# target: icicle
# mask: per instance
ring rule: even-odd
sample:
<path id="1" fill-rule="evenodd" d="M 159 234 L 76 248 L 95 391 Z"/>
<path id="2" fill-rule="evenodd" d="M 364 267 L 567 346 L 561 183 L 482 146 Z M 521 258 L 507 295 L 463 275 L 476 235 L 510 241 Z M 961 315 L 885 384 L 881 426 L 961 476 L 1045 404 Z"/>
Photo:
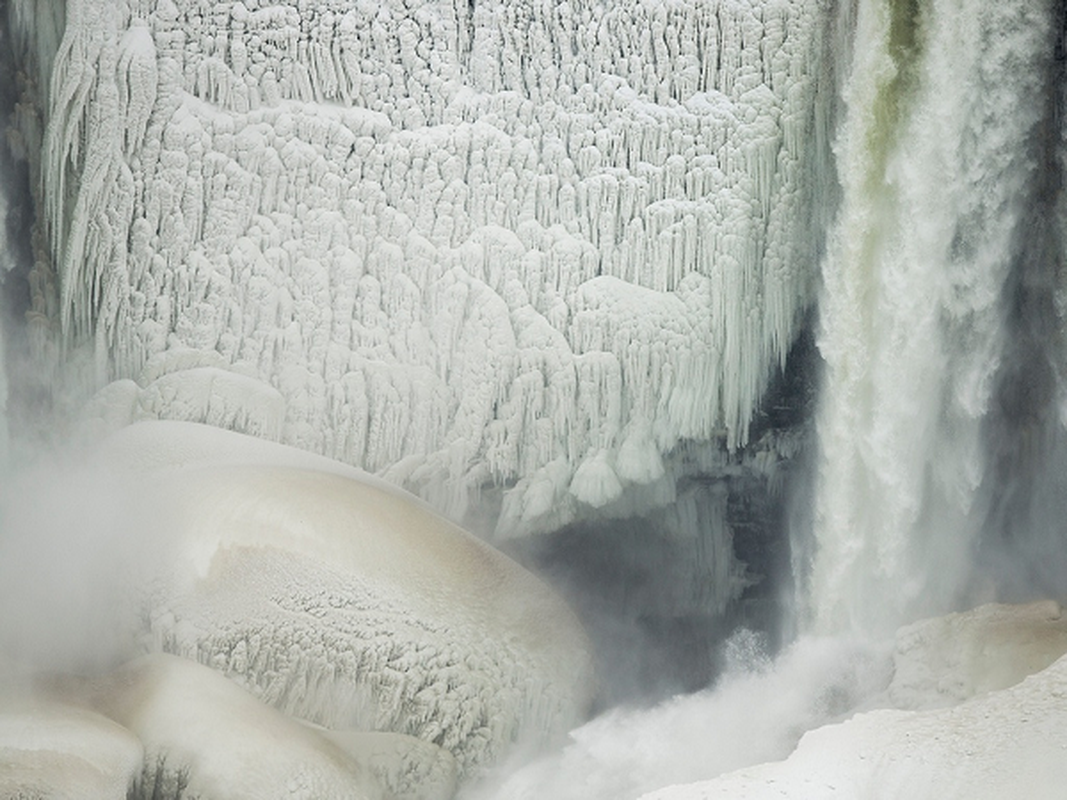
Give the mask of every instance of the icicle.
<path id="1" fill-rule="evenodd" d="M 158 81 L 155 46 L 148 28 L 144 22 L 138 20 L 125 33 L 119 43 L 119 54 L 118 67 L 119 113 L 125 121 L 124 152 L 128 159 L 142 144 L 149 118 L 156 100 L 157 85 Z"/>
<path id="2" fill-rule="evenodd" d="M 474 4 L 363 3 L 302 13 L 300 3 L 193 5 L 167 2 L 129 22 L 110 5 L 77 0 L 56 59 L 44 155 L 48 229 L 61 288 L 60 316 L 70 336 L 92 333 L 106 302 L 107 371 L 137 379 L 141 364 L 174 347 L 210 350 L 231 368 L 276 388 L 287 405 L 279 436 L 385 472 L 455 511 L 465 509 L 484 483 L 515 487 L 509 513 L 516 532 L 610 503 L 633 487 L 671 483 L 662 455 L 688 437 L 742 445 L 755 403 L 788 349 L 811 298 L 810 205 L 816 60 L 816 12 L 796 1 L 758 7 L 750 2 Z M 244 418 L 226 404 L 203 415 L 251 426 L 261 411 Z"/>

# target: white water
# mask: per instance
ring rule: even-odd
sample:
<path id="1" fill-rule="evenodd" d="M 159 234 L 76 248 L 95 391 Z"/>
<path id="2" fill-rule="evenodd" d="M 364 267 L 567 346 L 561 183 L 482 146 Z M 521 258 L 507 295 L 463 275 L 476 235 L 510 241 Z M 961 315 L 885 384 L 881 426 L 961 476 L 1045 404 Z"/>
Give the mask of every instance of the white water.
<path id="1" fill-rule="evenodd" d="M 9 439 L 7 410 L 8 396 L 4 351 L 4 338 L 2 326 L 0 324 L 0 475 L 6 474 L 9 461 Z"/>
<path id="2" fill-rule="evenodd" d="M 965 0 L 924 3 L 915 23 L 905 19 L 907 3 L 861 2 L 855 32 L 855 64 L 845 91 L 846 119 L 836 148 L 844 199 L 824 267 L 819 347 L 827 365 L 817 428 L 821 447 L 815 525 L 817 548 L 810 588 L 811 620 L 819 630 L 861 629 L 887 630 L 914 615 L 947 611 L 966 586 L 970 547 L 981 513 L 977 491 L 984 474 L 981 434 L 1005 337 L 1000 293 L 1010 270 L 1027 188 L 1036 166 L 1023 145 L 1040 120 L 1044 61 L 1050 52 L 1052 11 L 1050 2 Z"/>
<path id="3" fill-rule="evenodd" d="M 5 476 L 9 465 L 10 449 L 8 423 L 8 381 L 6 365 L 6 347 L 4 333 L 5 320 L 0 315 L 0 476 Z M 10 266 L 9 249 L 3 221 L 7 219 L 8 209 L 8 202 L 2 183 L 0 183 L 0 288 L 3 287 Z M 0 182 L 6 182 L 7 177 L 0 166 Z"/>
<path id="4" fill-rule="evenodd" d="M 505 767 L 501 774 L 460 797 L 467 800 L 630 800 L 667 785 L 705 780 L 741 767 L 787 757 L 804 731 L 826 723 L 885 686 L 891 673 L 886 651 L 855 640 L 811 637 L 798 642 L 772 662 L 754 635 L 742 630 L 727 643 L 727 670 L 714 688 L 673 699 L 652 709 L 614 709 L 573 732 L 561 752 L 515 770 Z"/>

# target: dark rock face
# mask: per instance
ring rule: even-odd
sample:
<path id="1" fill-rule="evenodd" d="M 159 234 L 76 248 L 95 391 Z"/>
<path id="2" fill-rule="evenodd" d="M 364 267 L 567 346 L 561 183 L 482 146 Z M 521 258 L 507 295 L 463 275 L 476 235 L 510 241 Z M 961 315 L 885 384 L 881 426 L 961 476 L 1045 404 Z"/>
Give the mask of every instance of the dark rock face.
<path id="1" fill-rule="evenodd" d="M 721 465 L 685 481 L 674 505 L 634 517 L 575 524 L 547 536 L 522 539 L 510 549 L 523 562 L 544 574 L 569 598 L 587 626 L 598 652 L 604 704 L 637 698 L 647 701 L 708 686 L 722 667 L 722 643 L 740 626 L 757 632 L 770 651 L 786 637 L 793 594 L 792 538 L 802 542 L 810 490 L 811 421 L 814 407 L 818 358 L 809 324 L 793 346 L 784 369 L 776 376 L 757 414 L 751 446 L 725 456 Z"/>

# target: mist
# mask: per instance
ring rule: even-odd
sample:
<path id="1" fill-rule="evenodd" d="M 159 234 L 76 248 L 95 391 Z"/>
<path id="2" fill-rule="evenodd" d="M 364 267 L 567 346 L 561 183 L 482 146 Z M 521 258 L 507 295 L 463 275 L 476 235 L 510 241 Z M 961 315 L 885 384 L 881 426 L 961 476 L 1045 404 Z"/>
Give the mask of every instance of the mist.
<path id="1" fill-rule="evenodd" d="M 138 609 L 132 602 L 128 577 L 139 568 L 137 556 L 148 550 L 153 528 L 150 516 L 137 519 L 132 512 L 133 492 L 112 477 L 75 464 L 69 457 L 39 456 L 34 466 L 8 471 L 0 497 L 0 602 L 5 610 L 0 621 L 0 651 L 4 654 L 5 668 L 28 675 L 37 672 L 103 672 L 132 656 L 132 641 L 122 639 L 122 631 L 131 631 Z"/>
<path id="2" fill-rule="evenodd" d="M 388 2 L 310 13 L 229 6 L 214 19 L 193 5 L 110 2 L 105 13 L 72 0 L 66 38 L 54 37 L 54 10 L 14 0 L 4 7 L 0 110 L 7 134 L 0 159 L 0 693 L 17 696 L 56 673 L 101 681 L 147 651 L 161 650 L 213 668 L 309 729 L 330 765 L 347 763 L 326 734 L 333 701 L 378 694 L 403 723 L 358 720 L 364 730 L 419 737 L 467 800 L 626 800 L 805 753 L 854 729 L 862 762 L 872 719 L 935 726 L 952 717 L 901 702 L 892 682 L 918 662 L 938 705 L 975 709 L 1051 680 L 1060 606 L 991 611 L 985 604 L 1067 599 L 1067 306 L 1064 102 L 1066 2 L 925 2 L 544 4 Z M 484 564 L 505 552 L 538 578 L 502 567 L 499 581 L 564 598 L 542 640 L 524 630 L 463 631 L 484 650 L 452 655 L 433 614 L 511 614 L 524 599 L 447 594 L 421 573 L 406 588 L 451 601 L 426 604 L 432 623 L 389 606 L 364 629 L 340 613 L 375 604 L 344 593 L 378 586 L 378 574 L 337 575 L 339 545 L 308 534 L 313 489 L 344 507 L 358 491 L 321 488 L 338 476 L 386 491 L 421 532 L 460 525 L 494 548 Z M 147 604 L 144 578 L 188 567 L 183 540 L 221 557 L 170 610 Z M 330 621 L 267 645 L 241 627 L 263 601 Z M 403 656 L 330 661 L 336 630 L 358 643 L 417 630 Z M 998 627 L 1003 617 L 1050 645 L 1035 662 Z M 529 700 L 535 662 L 557 698 Z M 512 732 L 493 727 L 495 698 L 520 720 Z M 458 586 L 497 576 L 459 569 Z M 330 688 L 348 674 L 373 688 Z M 137 449 L 107 449 L 148 429 Z M 911 763 L 895 739 L 887 763 Z"/>
<path id="3" fill-rule="evenodd" d="M 846 638 L 801 638 L 773 656 L 762 636 L 741 628 L 725 642 L 722 672 L 713 685 L 694 693 L 677 696 L 652 708 L 614 708 L 572 732 L 561 752 L 524 765 L 506 766 L 480 786 L 459 795 L 467 800 L 555 798 L 562 800 L 632 800 L 665 785 L 698 782 L 751 765 L 786 758 L 806 731 L 848 716 L 885 689 L 893 671 L 888 647 Z"/>

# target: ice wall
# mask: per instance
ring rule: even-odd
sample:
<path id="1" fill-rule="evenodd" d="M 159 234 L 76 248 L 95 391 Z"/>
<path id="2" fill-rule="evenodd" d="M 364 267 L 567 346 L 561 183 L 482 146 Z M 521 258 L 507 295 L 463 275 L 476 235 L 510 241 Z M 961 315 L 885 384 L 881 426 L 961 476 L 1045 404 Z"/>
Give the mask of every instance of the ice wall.
<path id="1" fill-rule="evenodd" d="M 458 520 L 487 486 L 505 489 L 496 529 L 500 535 L 557 527 L 578 514 L 608 507 L 636 487 L 645 503 L 669 501 L 679 466 L 663 457 L 689 439 L 735 448 L 746 443 L 754 409 L 812 302 L 829 98 L 819 49 L 826 2 L 655 0 L 609 5 L 590 1 L 380 2 L 69 0 L 62 27 L 52 3 L 12 0 L 9 11 L 32 68 L 15 126 L 39 166 L 39 248 L 31 279 L 37 358 L 57 374 L 49 388 L 71 414 L 96 393 L 87 415 L 110 425 L 145 417 L 203 421 L 276 439 L 362 466 L 414 490 Z"/>
<path id="2" fill-rule="evenodd" d="M 1007 324 L 1012 282 L 1026 241 L 1034 238 L 1035 185 L 1046 168 L 1042 140 L 1059 138 L 1057 118 L 1046 98 L 1054 97 L 1055 48 L 1062 9 L 1053 0 L 1030 0 L 911 3 L 865 0 L 858 4 L 852 72 L 845 89 L 846 118 L 836 147 L 843 199 L 824 265 L 819 348 L 827 364 L 818 423 L 821 457 L 815 522 L 817 546 L 811 584 L 811 618 L 818 629 L 889 628 L 904 619 L 953 607 L 968 586 L 975 548 L 991 495 L 1009 492 L 1008 486 L 988 480 L 988 419 L 1003 398 L 994 397 L 1006 348 L 1016 332 Z M 1040 270 L 1055 270 L 1053 257 Z"/>

